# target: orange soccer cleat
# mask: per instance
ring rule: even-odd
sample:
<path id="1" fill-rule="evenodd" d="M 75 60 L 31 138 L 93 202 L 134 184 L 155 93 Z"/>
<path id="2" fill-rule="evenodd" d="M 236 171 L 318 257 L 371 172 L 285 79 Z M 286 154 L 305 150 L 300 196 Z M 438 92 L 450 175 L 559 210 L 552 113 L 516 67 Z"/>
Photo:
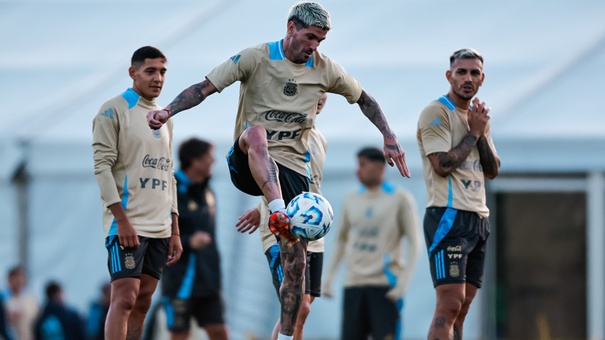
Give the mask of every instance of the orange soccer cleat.
<path id="1" fill-rule="evenodd" d="M 276 211 L 270 215 L 269 220 L 269 228 L 272 233 L 277 236 L 285 238 L 289 242 L 293 244 L 300 240 L 295 236 L 294 236 L 290 230 L 290 218 L 286 215 L 284 211 Z"/>

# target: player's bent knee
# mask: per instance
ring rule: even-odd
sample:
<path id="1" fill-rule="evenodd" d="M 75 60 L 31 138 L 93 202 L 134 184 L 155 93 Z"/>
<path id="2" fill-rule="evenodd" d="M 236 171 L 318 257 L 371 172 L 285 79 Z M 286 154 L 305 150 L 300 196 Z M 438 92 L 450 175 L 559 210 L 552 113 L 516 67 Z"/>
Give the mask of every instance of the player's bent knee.
<path id="1" fill-rule="evenodd" d="M 246 144 L 250 146 L 263 145 L 267 145 L 267 134 L 265 129 L 261 126 L 255 126 L 245 130 L 239 138 Z"/>

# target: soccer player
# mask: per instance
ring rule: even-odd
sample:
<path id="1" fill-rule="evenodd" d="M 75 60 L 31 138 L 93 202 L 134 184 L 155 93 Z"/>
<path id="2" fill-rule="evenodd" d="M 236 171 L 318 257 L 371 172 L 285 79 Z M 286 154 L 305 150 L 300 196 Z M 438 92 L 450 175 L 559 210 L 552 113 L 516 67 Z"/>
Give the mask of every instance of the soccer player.
<path id="1" fill-rule="evenodd" d="M 179 262 L 165 270 L 161 281 L 162 301 L 165 308 L 167 323 L 173 340 L 188 339 L 191 318 L 195 319 L 200 327 L 204 329 L 210 340 L 228 340 L 228 332 L 224 317 L 224 308 L 221 290 L 220 258 L 216 241 L 216 199 L 210 183 L 214 161 L 214 146 L 209 142 L 196 138 L 191 138 L 181 143 L 178 150 L 180 169 L 176 172 L 179 213 L 179 226 L 184 250 Z"/>
<path id="2" fill-rule="evenodd" d="M 272 213 L 270 217 L 270 229 L 280 238 L 280 252 L 284 269 L 284 278 L 280 291 L 280 297 L 292 292 L 296 298 L 288 302 L 282 298 L 281 339 L 291 339 L 303 295 L 306 242 L 298 240 L 289 230 L 289 220 L 285 213 L 285 205 L 296 195 L 309 189 L 306 160 L 307 154 L 307 132 L 313 125 L 317 103 L 321 95 L 326 92 L 339 94 L 345 97 L 349 103 L 357 103 L 361 110 L 384 136 L 384 151 L 390 165 L 396 164 L 402 176 L 409 176 L 403 150 L 377 102 L 339 64 L 317 51 L 319 44 L 325 39 L 330 27 L 329 13 L 318 3 L 301 1 L 292 7 L 287 19 L 286 34 L 283 39 L 244 49 L 211 71 L 203 81 L 184 90 L 165 109 L 148 112 L 148 124 L 155 129 L 160 128 L 171 117 L 179 112 L 196 106 L 213 93 L 220 91 L 240 80 L 240 99 L 237 122 L 235 129 L 235 142 L 227 157 L 232 181 L 237 188 L 246 194 L 265 197 Z"/>
<path id="3" fill-rule="evenodd" d="M 180 257 L 182 249 L 179 235 L 175 181 L 173 173 L 172 138 L 172 122 L 161 128 L 154 130 L 149 129 L 146 122 L 146 113 L 159 108 L 155 100 L 160 95 L 165 78 L 167 59 L 159 49 L 146 45 L 135 51 L 131 59 L 129 73 L 134 85 L 123 93 L 106 101 L 101 107 L 93 122 L 94 170 L 104 206 L 103 224 L 106 235 L 106 247 L 108 251 L 108 267 L 111 278 L 111 302 L 105 325 L 105 337 L 111 339 L 140 338 L 145 318 L 164 265 L 173 265 Z"/>
<path id="4" fill-rule="evenodd" d="M 384 180 L 385 158 L 383 153 L 378 147 L 364 147 L 357 154 L 357 176 L 361 185 L 359 189 L 346 195 L 334 247 L 334 252 L 327 270 L 324 288 L 324 296 L 332 297 L 332 286 L 337 269 L 342 261 L 347 262 L 344 283 L 343 318 L 341 325 L 341 339 L 346 340 L 385 339 L 401 339 L 401 317 L 405 294 L 415 269 L 420 247 L 418 218 L 416 204 L 411 194 Z M 407 244 L 404 263 L 403 241 L 407 239 Z"/>
<path id="5" fill-rule="evenodd" d="M 278 245 L 274 236 L 269 229 L 268 224 L 270 212 L 264 199 L 258 206 L 248 211 L 240 217 L 236 226 L 238 231 L 252 233 L 260 226 L 260 234 L 264 252 L 267 258 L 272 277 L 272 281 L 278 296 L 283 276 L 283 269 Z M 324 238 L 308 242 L 306 259 L 305 282 L 305 292 L 295 327 L 293 340 L 303 340 L 304 324 L 310 312 L 310 306 L 314 299 L 321 296 L 321 280 L 323 264 Z M 309 131 L 308 144 L 310 156 L 309 164 L 311 169 L 310 184 L 310 191 L 321 194 L 322 171 L 327 149 L 327 140 L 315 125 Z M 325 105 L 328 93 L 324 93 L 318 102 L 316 115 L 320 114 Z M 279 320 L 274 328 L 272 339 L 276 340 L 280 327 Z"/>
<path id="6" fill-rule="evenodd" d="M 486 205 L 485 178 L 492 179 L 498 175 L 500 162 L 490 134 L 488 108 L 485 103 L 474 97 L 483 83 L 483 55 L 472 49 L 465 48 L 455 51 L 450 57 L 450 67 L 446 72 L 446 77 L 451 86 L 447 94 L 432 102 L 421 112 L 418 122 L 417 139 L 423 165 L 428 200 L 424 220 L 424 233 L 430 261 L 430 270 L 436 292 L 436 306 L 429 332 L 428 339 L 462 339 L 464 321 L 478 289 L 482 285 L 486 244 L 489 233 L 488 209 Z"/>

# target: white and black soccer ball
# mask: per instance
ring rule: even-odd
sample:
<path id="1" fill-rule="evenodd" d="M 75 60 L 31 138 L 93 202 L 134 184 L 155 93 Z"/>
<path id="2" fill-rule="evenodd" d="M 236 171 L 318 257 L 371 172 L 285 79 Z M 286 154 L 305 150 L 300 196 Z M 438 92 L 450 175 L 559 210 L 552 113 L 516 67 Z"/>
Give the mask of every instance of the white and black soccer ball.
<path id="1" fill-rule="evenodd" d="M 290 219 L 290 225 L 291 231 L 297 238 L 308 241 L 318 240 L 327 234 L 333 221 L 334 217 L 333 209 L 326 198 L 318 194 L 310 192 L 303 192 L 292 199 L 289 203 L 286 209 L 286 213 Z"/>

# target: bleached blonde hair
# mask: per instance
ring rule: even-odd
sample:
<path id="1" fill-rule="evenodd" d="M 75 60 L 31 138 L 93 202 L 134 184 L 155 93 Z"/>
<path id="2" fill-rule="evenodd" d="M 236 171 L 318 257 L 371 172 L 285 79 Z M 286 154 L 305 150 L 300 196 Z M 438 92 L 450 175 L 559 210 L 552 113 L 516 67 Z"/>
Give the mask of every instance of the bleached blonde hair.
<path id="1" fill-rule="evenodd" d="M 298 29 L 305 28 L 311 26 L 315 26 L 327 31 L 331 30 L 330 17 L 328 12 L 324 9 L 322 5 L 316 2 L 299 2 L 291 7 L 288 17 L 288 22 L 293 21 Z"/>

